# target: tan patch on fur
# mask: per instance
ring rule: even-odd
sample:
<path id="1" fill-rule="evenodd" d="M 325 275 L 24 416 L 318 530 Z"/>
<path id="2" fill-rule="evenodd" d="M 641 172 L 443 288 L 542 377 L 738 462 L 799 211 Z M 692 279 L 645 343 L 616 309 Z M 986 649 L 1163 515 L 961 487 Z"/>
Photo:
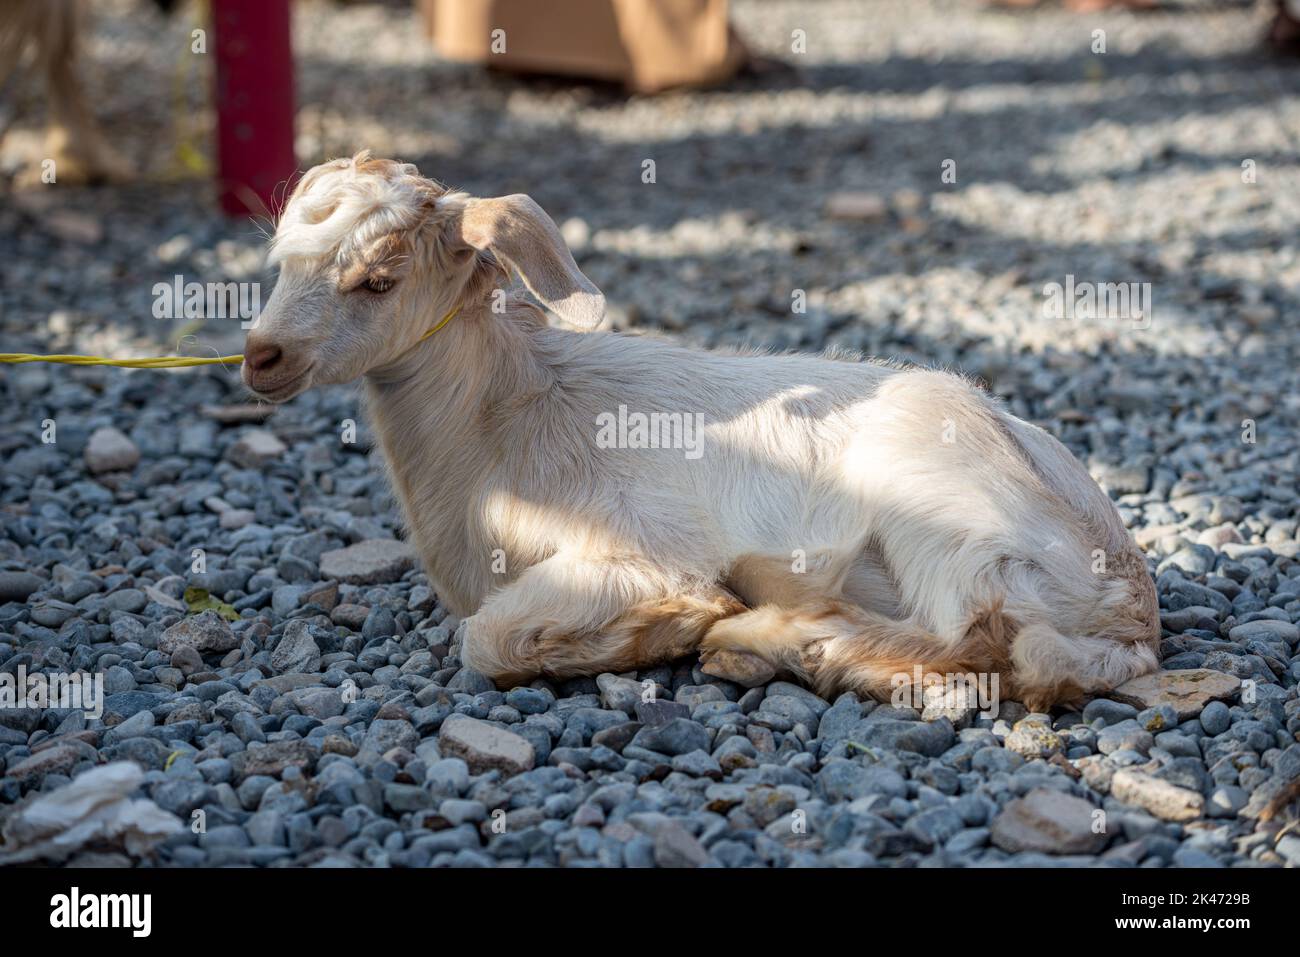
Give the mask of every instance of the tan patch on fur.
<path id="1" fill-rule="evenodd" d="M 1114 570 L 1117 576 L 1127 581 L 1132 601 L 1130 616 L 1133 624 L 1131 629 L 1121 628 L 1107 634 L 1112 640 L 1138 644 L 1146 644 L 1154 649 L 1158 648 L 1161 634 L 1158 599 L 1154 583 L 1147 569 L 1145 560 L 1135 547 L 1131 547 L 1118 557 Z"/>
<path id="2" fill-rule="evenodd" d="M 712 597 L 683 596 L 635 606 L 612 627 L 629 632 L 619 670 L 629 670 L 653 665 L 678 658 L 695 651 L 706 631 L 718 621 L 748 611 L 747 607 L 732 595 L 720 591 Z"/>
<path id="3" fill-rule="evenodd" d="M 1019 688 L 1013 676 L 1005 687 L 1004 696 L 1013 700 L 1019 699 L 1030 712 L 1046 713 L 1056 705 L 1077 705 L 1081 707 L 1084 697 L 1083 689 L 1077 684 L 1067 679 L 1059 680 L 1051 685 L 1025 689 Z"/>
<path id="4" fill-rule="evenodd" d="M 783 556 L 751 555 L 739 557 L 726 572 L 727 586 L 752 607 L 770 605 L 790 608 L 826 600 L 826 596 L 838 592 L 844 569 L 832 567 L 816 568 L 817 556 L 809 556 L 810 568 L 798 573 L 792 570 L 791 559 Z"/>
<path id="5" fill-rule="evenodd" d="M 354 258 L 340 273 L 338 283 L 340 291 L 347 292 L 370 280 L 397 280 L 404 272 L 403 266 L 408 265 L 411 250 L 410 231 L 400 230 L 382 237 L 374 243 L 361 255 Z"/>
<path id="6" fill-rule="evenodd" d="M 747 611 L 746 606 L 724 588 L 701 595 L 690 594 L 637 604 L 594 635 L 569 635 L 552 628 L 542 629 L 516 646 L 527 651 L 514 662 L 521 670 L 509 670 L 493 676 L 499 685 L 525 683 L 538 674 L 559 678 L 634 670 L 658 665 L 693 653 L 710 627 L 720 620 Z"/>
<path id="7" fill-rule="evenodd" d="M 943 640 L 908 622 L 887 619 L 842 601 L 827 600 L 797 609 L 780 609 L 769 606 L 724 620 L 710 630 L 703 643 L 704 648 L 723 648 L 757 654 L 775 666 L 789 668 L 827 697 L 848 689 L 883 700 L 890 696 L 896 674 L 911 674 L 917 666 L 930 673 L 999 673 L 1003 679 L 1010 678 L 1009 648 L 1016 626 L 1002 612 L 1000 602 L 973 618 L 957 645 L 949 649 Z"/>

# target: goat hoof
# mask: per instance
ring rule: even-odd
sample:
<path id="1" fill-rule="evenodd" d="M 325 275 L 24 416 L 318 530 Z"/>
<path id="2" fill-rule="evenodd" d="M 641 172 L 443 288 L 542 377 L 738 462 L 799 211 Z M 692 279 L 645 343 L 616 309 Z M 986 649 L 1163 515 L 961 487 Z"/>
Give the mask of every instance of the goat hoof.
<path id="1" fill-rule="evenodd" d="M 700 656 L 701 671 L 710 676 L 733 682 L 747 688 L 755 687 L 769 682 L 776 674 L 776 669 L 763 659 L 753 654 L 722 649 L 704 651 Z"/>

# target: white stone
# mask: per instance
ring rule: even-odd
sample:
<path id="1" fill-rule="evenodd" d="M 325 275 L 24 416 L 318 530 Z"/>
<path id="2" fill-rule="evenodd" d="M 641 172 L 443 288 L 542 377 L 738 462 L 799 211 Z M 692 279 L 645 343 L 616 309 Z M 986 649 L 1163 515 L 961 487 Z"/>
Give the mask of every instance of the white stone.
<path id="1" fill-rule="evenodd" d="M 325 579 L 333 579 L 350 584 L 381 584 L 397 581 L 415 564 L 416 553 L 408 544 L 395 539 L 369 539 L 348 547 L 322 553 L 320 560 L 321 575 Z"/>
<path id="2" fill-rule="evenodd" d="M 236 464 L 245 468 L 253 468 L 277 459 L 285 453 L 287 447 L 272 433 L 263 429 L 249 429 L 228 450 L 227 457 Z"/>
<path id="3" fill-rule="evenodd" d="M 455 713 L 446 719 L 439 732 L 439 747 L 444 756 L 458 757 L 464 760 L 472 773 L 477 774 L 497 768 L 509 776 L 534 768 L 535 756 L 533 745 L 521 736 L 483 721 Z"/>
<path id="4" fill-rule="evenodd" d="M 96 474 L 108 472 L 130 470 L 140 461 L 140 451 L 132 440 L 118 429 L 111 427 L 100 427 L 93 432 L 84 450 L 84 459 L 90 471 Z"/>
<path id="5" fill-rule="evenodd" d="M 840 192 L 830 195 L 825 204 L 825 215 L 831 219 L 864 222 L 882 221 L 888 214 L 888 205 L 879 195 L 867 192 Z"/>

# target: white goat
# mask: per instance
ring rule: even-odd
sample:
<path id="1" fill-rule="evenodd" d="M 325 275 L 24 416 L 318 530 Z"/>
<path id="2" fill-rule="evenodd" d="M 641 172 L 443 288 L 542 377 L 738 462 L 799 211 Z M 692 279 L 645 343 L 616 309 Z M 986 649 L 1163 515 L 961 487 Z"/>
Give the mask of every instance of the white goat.
<path id="1" fill-rule="evenodd" d="M 1106 496 L 1065 448 L 1047 433 L 1008 414 L 977 388 L 949 373 L 798 355 L 738 355 L 696 351 L 653 338 L 552 328 L 537 308 L 496 291 L 512 266 L 537 298 L 572 325 L 591 330 L 603 318 L 604 298 L 577 268 L 552 220 L 526 195 L 477 200 L 421 177 L 413 166 L 362 155 L 310 169 L 292 193 L 272 243 L 279 283 L 247 340 L 244 381 L 261 398 L 280 403 L 316 385 L 365 378 L 368 405 L 409 532 L 442 602 L 467 620 L 461 658 L 501 683 L 643 668 L 698 650 L 717 659 L 748 652 L 828 693 L 849 688 L 884 698 L 917 666 L 930 674 L 998 673 L 1003 691 L 1037 709 L 1106 689 L 1157 667 L 1158 609 L 1147 567 Z M 625 418 L 656 413 L 704 423 L 695 453 L 663 442 L 597 442 L 622 407 Z"/>

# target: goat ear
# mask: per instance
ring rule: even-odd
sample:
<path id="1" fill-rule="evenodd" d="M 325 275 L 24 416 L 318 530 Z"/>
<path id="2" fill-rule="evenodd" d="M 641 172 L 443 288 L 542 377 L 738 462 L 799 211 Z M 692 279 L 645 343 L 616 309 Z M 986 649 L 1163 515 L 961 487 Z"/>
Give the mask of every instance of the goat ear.
<path id="1" fill-rule="evenodd" d="M 597 328 L 605 315 L 605 298 L 598 288 L 580 271 L 556 225 L 534 200 L 522 193 L 496 198 L 467 200 L 460 220 L 461 237 L 468 246 L 481 250 L 490 250 L 497 258 L 513 267 L 520 275 L 528 289 L 548 307 L 572 326 L 586 330 Z"/>

